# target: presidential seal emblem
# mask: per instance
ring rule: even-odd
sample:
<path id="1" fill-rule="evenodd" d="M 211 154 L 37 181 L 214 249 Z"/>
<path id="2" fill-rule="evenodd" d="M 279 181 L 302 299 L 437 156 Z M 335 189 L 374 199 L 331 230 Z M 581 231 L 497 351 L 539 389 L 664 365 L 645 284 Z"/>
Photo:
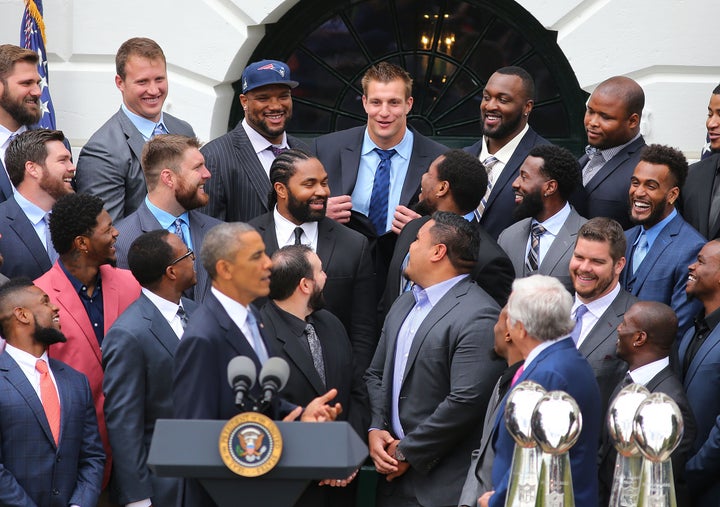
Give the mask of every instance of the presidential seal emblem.
<path id="1" fill-rule="evenodd" d="M 229 420 L 224 426 L 219 436 L 219 450 L 222 460 L 229 469 L 240 476 L 249 477 L 255 477 L 266 474 L 275 467 L 279 460 L 282 452 L 282 436 L 276 424 L 266 416 L 255 412 L 246 412 L 238 415 Z"/>

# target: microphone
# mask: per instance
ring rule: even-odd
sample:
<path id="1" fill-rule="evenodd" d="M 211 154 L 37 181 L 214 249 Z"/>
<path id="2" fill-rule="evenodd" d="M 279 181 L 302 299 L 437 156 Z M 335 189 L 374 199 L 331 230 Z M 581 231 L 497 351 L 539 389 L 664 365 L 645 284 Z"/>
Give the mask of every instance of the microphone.
<path id="1" fill-rule="evenodd" d="M 227 369 L 228 381 L 235 394 L 235 404 L 239 410 L 244 410 L 245 397 L 255 384 L 256 374 L 256 368 L 253 360 L 245 356 L 236 356 L 228 364 Z"/>
<path id="2" fill-rule="evenodd" d="M 261 403 L 261 407 L 267 407 L 275 394 L 284 388 L 288 380 L 290 371 L 288 363 L 283 359 L 279 357 L 271 357 L 266 361 L 261 370 L 259 377 L 259 381 L 263 391 L 263 397 Z"/>

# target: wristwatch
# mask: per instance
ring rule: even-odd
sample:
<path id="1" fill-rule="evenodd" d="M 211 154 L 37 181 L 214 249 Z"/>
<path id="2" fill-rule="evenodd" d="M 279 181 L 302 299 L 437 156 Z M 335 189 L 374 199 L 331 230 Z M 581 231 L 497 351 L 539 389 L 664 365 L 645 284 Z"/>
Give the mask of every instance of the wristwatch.
<path id="1" fill-rule="evenodd" d="M 400 447 L 396 447 L 395 452 L 394 458 L 398 461 L 401 462 L 407 462 L 407 459 L 399 448 Z"/>

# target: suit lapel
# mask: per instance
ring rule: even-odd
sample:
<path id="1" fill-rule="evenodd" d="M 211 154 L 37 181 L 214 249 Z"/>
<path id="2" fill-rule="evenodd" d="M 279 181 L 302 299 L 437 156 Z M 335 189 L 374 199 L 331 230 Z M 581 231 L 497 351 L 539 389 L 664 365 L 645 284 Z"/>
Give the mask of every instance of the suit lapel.
<path id="1" fill-rule="evenodd" d="M 570 214 L 559 231 L 557 236 L 552 243 L 541 263 L 540 269 L 544 273 L 550 273 L 554 272 L 555 268 L 568 250 L 574 247 L 575 240 L 579 226 L 579 216 L 572 207 Z"/>
<path id="2" fill-rule="evenodd" d="M 633 287 L 633 293 L 637 294 L 658 260 L 662 257 L 665 251 L 673 241 L 673 237 L 677 234 L 677 230 L 679 226 L 680 215 L 678 214 L 673 220 L 669 222 L 659 234 L 634 274 L 628 273 Z M 629 242 L 630 254 L 632 257 L 632 244 Z M 633 263 L 630 258 L 630 264 Z"/>
<path id="3" fill-rule="evenodd" d="M 359 168 L 362 145 L 362 135 L 364 129 L 360 130 L 361 136 L 357 143 L 352 143 L 342 148 L 340 152 L 341 172 L 342 190 L 349 195 L 353 192 Z"/>
<path id="4" fill-rule="evenodd" d="M 9 225 L 17 235 L 19 240 L 24 244 L 38 265 L 45 271 L 49 270 L 52 265 L 46 250 L 32 225 L 23 212 L 16 200 L 12 198 L 8 215 Z"/>
<path id="5" fill-rule="evenodd" d="M 720 346 L 720 326 L 717 326 L 704 341 L 696 353 L 689 365 L 684 384 L 687 387 L 697 373 L 699 367 L 703 362 L 705 358 L 711 350 L 717 346 Z M 685 346 L 683 355 L 682 356 L 683 362 L 686 352 L 687 354 L 687 346 Z M 692 338 L 692 334 L 690 334 L 690 340 L 683 340 L 689 344 Z M 683 363 L 680 364 L 681 368 Z"/>
<path id="6" fill-rule="evenodd" d="M 127 139 L 128 144 L 134 155 L 137 160 L 141 160 L 142 150 L 146 141 L 145 140 L 140 132 L 132 123 L 122 109 L 115 114 Z"/>
<path id="7" fill-rule="evenodd" d="M 336 236 L 332 232 L 335 225 L 333 221 L 327 218 L 324 218 L 318 222 L 318 234 L 317 255 L 322 260 L 323 268 L 327 273 L 329 271 L 329 267 L 332 263 L 332 259 L 336 244 Z"/>
<path id="8" fill-rule="evenodd" d="M 536 135 L 530 127 L 523 137 L 502 171 L 499 177 L 495 182 L 492 190 L 488 198 L 486 209 L 490 207 L 501 191 L 517 177 L 516 172 L 527 157 L 530 149 L 534 143 L 534 138 Z"/>
<path id="9" fill-rule="evenodd" d="M 424 147 L 423 139 L 419 139 L 420 134 L 411 129 L 414 135 L 411 156 L 408 164 L 408 168 L 401 192 L 400 200 L 400 204 L 407 206 L 417 197 L 422 176 L 426 171 L 431 163 L 430 156 L 425 152 Z"/>
<path id="10" fill-rule="evenodd" d="M 68 415 L 71 411 L 70 409 L 73 397 L 71 391 L 72 388 L 69 380 L 62 381 L 60 380 L 66 378 L 65 366 L 61 363 L 57 361 L 51 360 L 51 366 L 53 374 L 55 378 L 59 396 L 61 412 L 61 419 L 60 432 L 58 440 L 59 442 L 63 441 L 64 434 L 67 428 L 68 420 Z M 55 442 L 50 432 L 51 437 L 51 441 Z"/>
<path id="11" fill-rule="evenodd" d="M 673 375 L 672 367 L 667 366 L 659 372 L 647 383 L 645 387 L 652 393 L 662 382 Z"/>
<path id="12" fill-rule="evenodd" d="M 586 192 L 589 194 L 595 190 L 598 186 L 615 172 L 623 163 L 629 159 L 632 154 L 646 144 L 642 136 L 626 147 L 604 164 L 600 170 L 595 174 L 585 187 Z M 585 163 L 588 161 L 586 156 L 580 159 L 582 160 L 585 159 Z M 584 168 L 584 163 L 580 166 Z"/>
<path id="13" fill-rule="evenodd" d="M 211 283 L 207 271 L 203 268 L 199 253 L 204 237 L 207 232 L 206 227 L 206 222 L 199 216 L 197 211 L 192 210 L 188 212 L 191 238 L 195 254 L 194 266 L 196 274 L 197 280 L 195 287 L 195 296 L 200 301 L 204 295 L 208 292 Z"/>
<path id="14" fill-rule="evenodd" d="M 153 336 L 168 353 L 170 357 L 174 357 L 175 351 L 179 344 L 179 340 L 171 326 L 157 308 L 145 295 L 141 293 L 140 300 L 143 317 L 146 321 L 147 326 Z"/>
<path id="15" fill-rule="evenodd" d="M 603 314 L 601 315 L 596 324 L 580 345 L 579 350 L 584 357 L 588 357 L 609 338 L 615 334 L 617 327 L 620 323 L 625 312 L 625 300 L 628 294 L 621 288 L 617 296 Z"/>
<path id="16" fill-rule="evenodd" d="M 0 160 L 0 193 L 2 196 L 2 202 L 8 200 L 13 194 L 12 185 L 9 179 L 2 160 Z"/>
<path id="17" fill-rule="evenodd" d="M 268 176 L 264 168 L 260 162 L 246 133 L 243 126 L 240 124 L 229 133 L 234 148 L 237 152 L 242 153 L 242 171 L 246 174 L 252 185 L 264 209 L 267 210 L 267 199 L 270 189 L 270 184 Z M 230 170 L 240 170 L 240 168 L 234 167 Z"/>
<path id="18" fill-rule="evenodd" d="M 119 311 L 119 290 L 123 287 L 119 287 L 113 282 L 115 268 L 108 265 L 101 265 L 100 271 L 102 282 L 103 313 L 104 327 L 104 333 L 107 333 L 112 324 L 117 319 Z"/>

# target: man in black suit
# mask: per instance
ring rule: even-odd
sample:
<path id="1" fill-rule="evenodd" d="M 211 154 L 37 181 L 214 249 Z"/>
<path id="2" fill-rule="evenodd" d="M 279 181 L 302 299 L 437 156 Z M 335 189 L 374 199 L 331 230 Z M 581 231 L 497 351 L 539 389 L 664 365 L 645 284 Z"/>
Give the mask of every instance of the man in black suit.
<path id="1" fill-rule="evenodd" d="M 533 147 L 539 144 L 550 144 L 547 140 L 536 133 L 527 123 L 533 107 L 535 89 L 533 79 L 527 71 L 519 67 L 511 66 L 499 69 L 491 75 L 482 93 L 480 115 L 483 131 L 483 139 L 464 149 L 483 162 L 488 174 L 488 186 L 476 190 L 481 194 L 481 203 L 477 209 L 477 215 L 480 219 L 480 223 L 493 238 L 497 239 L 502 231 L 515 222 L 511 213 L 515 206 L 515 193 L 511 185 L 519 173 L 519 169 Z"/>
<path id="2" fill-rule="evenodd" d="M 403 272 L 410 245 L 416 238 L 418 230 L 430 220 L 430 215 L 436 211 L 445 211 L 464 216 L 474 225 L 479 237 L 478 260 L 470 275 L 500 306 L 504 306 L 510 293 L 515 274 L 513 267 L 507 255 L 475 219 L 474 212 L 480 201 L 480 194 L 476 189 L 485 187 L 487 183 L 487 176 L 482 165 L 478 159 L 461 150 L 451 150 L 436 158 L 422 177 L 420 200 L 415 209 L 427 215 L 410 222 L 404 227 L 397 240 L 389 266 L 383 297 L 379 305 L 379 324 L 381 325 L 395 299 L 408 287 L 409 282 L 405 277 Z"/>
<path id="3" fill-rule="evenodd" d="M 621 381 L 614 391 L 615 396 L 623 386 L 632 381 L 645 386 L 651 393 L 660 392 L 669 395 L 678 405 L 681 411 L 684 423 L 684 433 L 680 444 L 672 454 L 673 472 L 675 482 L 678 505 L 689 505 L 685 486 L 684 475 L 685 464 L 689 456 L 696 434 L 694 417 L 681 382 L 671 368 L 669 356 L 673 347 L 677 331 L 677 317 L 670 307 L 662 303 L 651 301 L 641 301 L 632 305 L 626 312 L 617 329 L 617 355 L 628 364 L 629 370 L 625 380 Z M 604 440 L 600 450 L 599 482 L 600 486 L 600 505 L 607 506 L 612 486 L 613 473 L 617 453 L 611 442 L 607 438 L 607 431 L 604 431 Z"/>
<path id="4" fill-rule="evenodd" d="M 328 176 L 319 160 L 300 150 L 290 150 L 278 155 L 271 167 L 270 178 L 273 186 L 270 195 L 269 207 L 271 211 L 252 220 L 250 224 L 256 227 L 264 242 L 269 256 L 281 247 L 294 244 L 307 244 L 321 258 L 327 277 L 324 291 L 328 310 L 341 320 L 352 344 L 355 361 L 361 374 L 368 368 L 377 344 L 375 320 L 375 286 L 370 252 L 367 239 L 361 234 L 325 217 L 327 199 L 330 193 L 328 186 Z"/>
<path id="5" fill-rule="evenodd" d="M 392 225 L 394 220 L 402 225 L 417 217 L 409 208 L 418 198 L 421 176 L 437 156 L 447 151 L 447 147 L 429 139 L 407 125 L 407 116 L 413 106 L 412 79 L 404 69 L 388 62 L 382 62 L 369 68 L 362 79 L 363 94 L 362 103 L 368 118 L 366 125 L 324 135 L 315 139 L 314 152 L 328 172 L 332 197 L 328 200 L 327 216 L 342 223 L 346 223 L 372 240 L 377 238 L 376 253 L 376 271 L 380 279 L 384 280 L 396 236 L 389 233 L 392 228 L 396 233 L 400 230 Z"/>
<path id="6" fill-rule="evenodd" d="M 58 256 L 52 244 L 48 225 L 51 210 L 57 199 L 73 191 L 71 184 L 75 171 L 70 152 L 64 144 L 65 138 L 60 130 L 34 129 L 20 134 L 11 142 L 6 154 L 6 166 L 10 180 L 16 189 L 16 193 L 0 205 L 0 253 L 4 259 L 0 272 L 9 277 L 25 276 L 33 279 L 38 278 L 51 268 Z"/>
<path id="7" fill-rule="evenodd" d="M 135 212 L 123 219 L 117 226 L 119 236 L 115 246 L 118 266 L 122 268 L 128 268 L 128 251 L 133 241 L 143 233 L 158 229 L 166 229 L 178 235 L 189 249 L 200 252 L 205 234 L 214 226 L 222 222 L 201 212 L 196 209 L 208 203 L 208 195 L 204 190 L 210 175 L 200 151 L 200 142 L 195 138 L 177 135 L 161 135 L 153 138 L 145 144 L 141 158 L 148 194 Z M 198 256 L 193 261 L 197 274 L 197 286 L 187 288 L 186 296 L 201 303 L 210 289 L 211 281 Z"/>
<path id="8" fill-rule="evenodd" d="M 689 166 L 687 179 L 682 190 L 682 212 L 684 219 L 707 239 L 714 239 L 720 237 L 720 181 L 717 175 L 720 169 L 720 109 L 720 84 L 713 91 L 710 98 L 706 123 L 708 137 L 713 154 Z"/>
<path id="9" fill-rule="evenodd" d="M 246 222 L 270 210 L 267 206 L 267 196 L 271 188 L 269 177 L 270 166 L 277 154 L 289 148 L 307 148 L 303 142 L 286 134 L 285 129 L 292 116 L 293 107 L 291 89 L 298 87 L 298 82 L 291 80 L 290 69 L 285 63 L 272 60 L 263 60 L 248 65 L 242 73 L 242 93 L 238 96 L 246 116 L 232 131 L 206 144 L 201 151 L 205 157 L 207 165 L 213 175 L 208 184 L 209 203 L 203 210 L 206 214 L 228 222 L 241 221 Z"/>
<path id="10" fill-rule="evenodd" d="M 627 197 L 631 176 L 640 159 L 641 152 L 646 143 L 640 133 L 640 123 L 645 100 L 643 91 L 637 82 L 627 77 L 618 76 L 607 79 L 598 85 L 588 100 L 584 121 L 588 143 L 585 154 L 579 160 L 582 171 L 583 189 L 579 192 L 578 205 L 584 202 L 584 207 L 579 207 L 581 213 L 588 218 L 603 216 L 611 218 L 619 222 L 624 229 L 629 229 L 633 225 L 627 212 Z"/>
<path id="11" fill-rule="evenodd" d="M 262 307 L 261 314 L 265 333 L 282 358 L 287 360 L 290 367 L 290 375 L 282 394 L 285 399 L 299 405 L 306 405 L 314 398 L 323 394 L 330 388 L 337 388 L 338 395 L 336 399 L 344 408 L 339 420 L 347 420 L 362 438 L 366 438 L 369 419 L 367 392 L 360 372 L 354 366 L 350 341 L 340 321 L 331 313 L 323 309 L 325 302 L 323 294 L 326 278 L 320 258 L 307 245 L 291 245 L 281 248 L 272 255 L 272 263 L 269 302 Z M 315 507 L 339 505 L 352 505 L 352 497 L 356 487 L 340 491 L 311 485 L 296 504 Z M 326 481 L 333 485 L 343 481 Z"/>
<path id="12" fill-rule="evenodd" d="M 0 203 L 13 196 L 13 187 L 4 165 L 5 155 L 10 143 L 14 137 L 35 126 L 40 120 L 43 114 L 40 101 L 42 90 L 40 86 L 41 82 L 37 67 L 39 58 L 37 52 L 10 44 L 1 44 L 0 49 L 0 126 L 4 127 L 0 131 Z"/>
<path id="13" fill-rule="evenodd" d="M 140 297 L 123 312 L 105 335 L 102 348 L 104 406 L 104 413 L 111 446 L 114 450 L 110 490 L 111 501 L 123 505 L 134 503 L 139 507 L 175 507 L 179 492 L 177 479 L 157 477 L 147 466 L 147 458 L 156 419 L 173 417 L 172 392 L 173 357 L 188 320 L 196 308 L 194 301 L 181 297 L 184 290 L 195 285 L 194 254 L 178 236 L 162 228 L 141 235 L 133 242 L 128 255 L 131 271 L 143 288 Z"/>

